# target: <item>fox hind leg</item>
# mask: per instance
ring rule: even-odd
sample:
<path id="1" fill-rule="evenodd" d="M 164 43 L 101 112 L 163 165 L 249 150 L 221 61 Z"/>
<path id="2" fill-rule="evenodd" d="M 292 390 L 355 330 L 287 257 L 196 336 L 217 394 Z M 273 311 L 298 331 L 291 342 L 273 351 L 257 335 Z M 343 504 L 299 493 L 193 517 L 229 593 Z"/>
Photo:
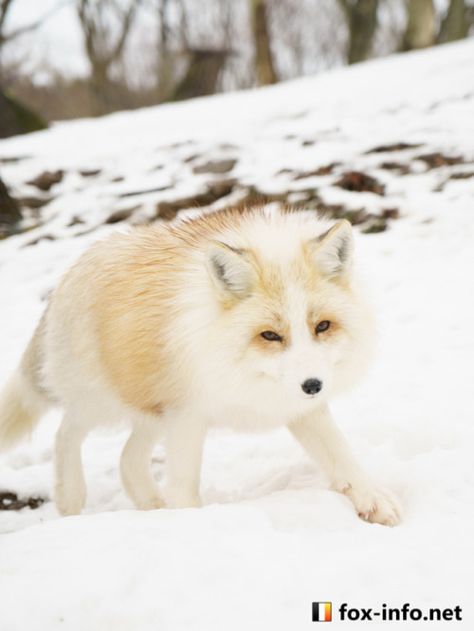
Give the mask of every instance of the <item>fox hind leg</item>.
<path id="1" fill-rule="evenodd" d="M 122 452 L 120 466 L 122 483 L 128 495 L 138 509 L 149 510 L 163 507 L 164 503 L 159 493 L 152 474 L 151 461 L 153 449 L 161 434 L 161 420 L 152 418 L 140 421 L 135 424 Z"/>
<path id="2" fill-rule="evenodd" d="M 55 500 L 57 508 L 62 515 L 72 515 L 79 514 L 84 506 L 86 498 L 86 488 L 82 464 L 81 451 L 81 445 L 89 430 L 88 426 L 80 423 L 77 411 L 73 408 L 66 411 L 56 435 L 55 444 Z"/>

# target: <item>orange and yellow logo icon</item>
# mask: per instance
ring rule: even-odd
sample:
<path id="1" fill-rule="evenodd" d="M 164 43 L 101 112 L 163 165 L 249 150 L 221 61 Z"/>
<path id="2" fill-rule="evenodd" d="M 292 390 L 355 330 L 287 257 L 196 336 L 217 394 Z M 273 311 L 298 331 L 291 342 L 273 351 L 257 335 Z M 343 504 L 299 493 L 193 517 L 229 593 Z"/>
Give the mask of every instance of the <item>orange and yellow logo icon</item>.
<path id="1" fill-rule="evenodd" d="M 332 621 L 332 602 L 312 602 L 312 620 L 319 622 L 328 622 Z"/>

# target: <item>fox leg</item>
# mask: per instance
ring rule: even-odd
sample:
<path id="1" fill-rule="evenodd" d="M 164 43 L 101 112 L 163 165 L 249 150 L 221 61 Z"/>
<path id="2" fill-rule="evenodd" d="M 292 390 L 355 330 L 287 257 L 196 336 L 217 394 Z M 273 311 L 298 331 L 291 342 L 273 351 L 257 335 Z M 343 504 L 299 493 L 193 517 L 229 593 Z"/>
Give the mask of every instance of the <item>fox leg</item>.
<path id="1" fill-rule="evenodd" d="M 65 414 L 56 435 L 55 444 L 55 503 L 61 515 L 70 515 L 79 514 L 84 507 L 86 496 L 86 490 L 81 457 L 81 446 L 84 439 L 89 430 L 88 426 L 79 422 L 78 411 L 71 407 Z"/>
<path id="2" fill-rule="evenodd" d="M 319 462 L 328 477 L 333 488 L 349 497 L 353 503 L 360 517 L 370 522 L 393 526 L 399 523 L 401 511 L 397 501 L 388 490 L 375 486 L 363 469 L 357 463 L 343 435 L 335 425 L 328 407 L 325 403 L 317 412 L 299 419 L 292 423 L 289 428 L 292 433 L 309 455 Z"/>
<path id="3" fill-rule="evenodd" d="M 147 510 L 162 508 L 164 504 L 153 478 L 151 466 L 151 461 L 153 449 L 161 433 L 161 419 L 145 419 L 135 424 L 123 450 L 120 465 L 122 483 L 128 495 L 138 509 Z"/>
<path id="4" fill-rule="evenodd" d="M 201 505 L 199 494 L 200 473 L 203 445 L 207 427 L 205 423 L 197 417 L 192 411 L 188 414 L 183 411 L 168 419 L 165 442 L 166 446 L 167 490 L 167 503 L 169 507 L 174 508 L 197 507 Z"/>

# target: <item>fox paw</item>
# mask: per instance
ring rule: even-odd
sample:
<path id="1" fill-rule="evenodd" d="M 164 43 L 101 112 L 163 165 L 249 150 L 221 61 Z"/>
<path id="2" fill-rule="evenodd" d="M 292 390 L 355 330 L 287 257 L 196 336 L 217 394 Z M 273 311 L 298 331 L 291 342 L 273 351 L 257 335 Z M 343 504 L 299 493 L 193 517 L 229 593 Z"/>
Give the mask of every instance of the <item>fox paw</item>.
<path id="1" fill-rule="evenodd" d="M 376 523 L 392 527 L 398 525 L 401 519 L 401 508 L 398 501 L 391 492 L 382 487 L 375 487 L 369 486 L 365 487 L 353 487 L 349 484 L 343 491 L 352 501 L 359 516 L 366 521 L 372 523 Z"/>
<path id="2" fill-rule="evenodd" d="M 68 489 L 57 483 L 55 490 L 54 498 L 57 509 L 61 515 L 66 516 L 76 515 L 80 514 L 85 504 L 86 496 L 85 487 L 79 486 L 74 488 Z"/>
<path id="3" fill-rule="evenodd" d="M 159 509 L 164 508 L 165 504 L 162 498 L 158 495 L 152 495 L 149 497 L 138 497 L 133 498 L 133 500 L 137 509 L 146 511 Z"/>
<path id="4" fill-rule="evenodd" d="M 202 506 L 201 501 L 199 495 L 191 493 L 180 491 L 172 491 L 168 490 L 166 503 L 168 508 L 197 508 Z"/>

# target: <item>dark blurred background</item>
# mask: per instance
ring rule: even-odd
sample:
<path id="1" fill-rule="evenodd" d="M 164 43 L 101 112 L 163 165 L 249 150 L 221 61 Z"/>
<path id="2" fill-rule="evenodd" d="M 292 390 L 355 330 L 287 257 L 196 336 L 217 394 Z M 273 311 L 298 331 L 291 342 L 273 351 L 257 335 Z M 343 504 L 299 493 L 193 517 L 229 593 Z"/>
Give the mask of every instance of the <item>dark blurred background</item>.
<path id="1" fill-rule="evenodd" d="M 0 137 L 37 130 L 54 120 L 103 115 L 117 110 L 131 109 L 221 92 L 261 86 L 392 53 L 424 48 L 472 36 L 474 31 L 474 0 L 62 0 L 0 0 Z"/>

